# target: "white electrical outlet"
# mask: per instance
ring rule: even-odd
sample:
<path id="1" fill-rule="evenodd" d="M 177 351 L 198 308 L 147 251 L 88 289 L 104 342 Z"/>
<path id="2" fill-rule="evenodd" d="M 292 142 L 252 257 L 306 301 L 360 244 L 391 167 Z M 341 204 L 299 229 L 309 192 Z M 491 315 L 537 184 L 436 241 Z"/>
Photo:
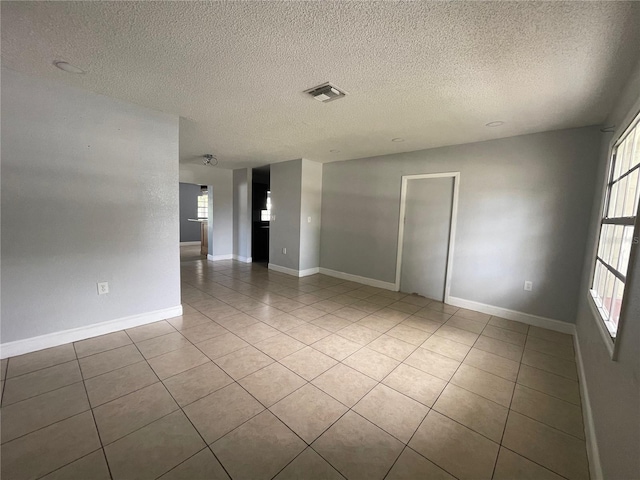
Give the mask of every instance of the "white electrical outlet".
<path id="1" fill-rule="evenodd" d="M 312 220 L 310 216 L 307 218 L 308 223 L 311 223 Z"/>
<path id="2" fill-rule="evenodd" d="M 532 291 L 533 289 L 533 282 L 531 281 L 525 281 L 524 284 L 524 290 L 527 291 Z"/>
<path id="3" fill-rule="evenodd" d="M 98 282 L 97 285 L 98 295 L 108 294 L 109 292 L 109 287 L 108 282 Z"/>
<path id="4" fill-rule="evenodd" d="M 282 248 L 282 253 L 286 255 L 287 251 L 286 253 L 286 248 Z"/>

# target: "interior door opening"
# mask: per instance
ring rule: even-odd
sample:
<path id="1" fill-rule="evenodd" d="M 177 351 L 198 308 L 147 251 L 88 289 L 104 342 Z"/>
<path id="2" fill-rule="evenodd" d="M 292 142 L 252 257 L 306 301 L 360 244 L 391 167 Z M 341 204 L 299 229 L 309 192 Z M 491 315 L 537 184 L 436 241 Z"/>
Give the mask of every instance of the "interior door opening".
<path id="1" fill-rule="evenodd" d="M 211 186 L 186 183 L 179 183 L 180 247 L 180 256 L 182 262 L 187 261 L 202 260 L 207 258 L 209 246 L 209 226 L 211 222 L 211 215 L 209 201 Z"/>
<path id="2" fill-rule="evenodd" d="M 449 296 L 457 204 L 459 173 L 449 173 L 403 176 L 402 181 L 400 222 L 399 227 L 397 268 L 396 275 L 396 288 L 405 293 L 416 294 L 446 303 Z"/>
<path id="3" fill-rule="evenodd" d="M 252 172 L 252 242 L 251 246 L 252 254 L 252 262 L 257 262 L 268 263 L 269 259 L 269 230 L 271 210 L 270 185 L 270 165 L 254 168 Z"/>

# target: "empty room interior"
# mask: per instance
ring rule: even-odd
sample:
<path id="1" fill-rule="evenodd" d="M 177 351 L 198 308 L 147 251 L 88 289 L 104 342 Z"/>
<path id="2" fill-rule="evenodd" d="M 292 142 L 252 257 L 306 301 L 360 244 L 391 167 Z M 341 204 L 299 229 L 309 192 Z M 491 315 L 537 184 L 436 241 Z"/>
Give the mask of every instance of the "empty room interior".
<path id="1" fill-rule="evenodd" d="M 1 148 L 0 473 L 2 480 L 277 479 L 635 480 L 640 479 L 640 96 L 640 2 L 292 1 L 79 2 L 1 1 Z"/>

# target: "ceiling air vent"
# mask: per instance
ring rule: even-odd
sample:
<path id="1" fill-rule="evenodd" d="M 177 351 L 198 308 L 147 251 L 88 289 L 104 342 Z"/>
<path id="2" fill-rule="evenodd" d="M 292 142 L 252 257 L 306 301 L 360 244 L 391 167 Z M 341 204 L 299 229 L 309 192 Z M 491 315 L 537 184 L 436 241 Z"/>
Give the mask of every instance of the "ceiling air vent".
<path id="1" fill-rule="evenodd" d="M 307 93 L 317 100 L 326 103 L 346 96 L 346 92 L 331 84 L 327 82 L 327 83 L 317 86 L 305 91 Z"/>

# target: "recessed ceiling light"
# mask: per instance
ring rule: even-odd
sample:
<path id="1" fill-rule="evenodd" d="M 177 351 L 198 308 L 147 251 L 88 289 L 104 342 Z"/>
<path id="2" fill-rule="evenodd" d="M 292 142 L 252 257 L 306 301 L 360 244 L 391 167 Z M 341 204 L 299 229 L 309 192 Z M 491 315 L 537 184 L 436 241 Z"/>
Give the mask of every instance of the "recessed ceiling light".
<path id="1" fill-rule="evenodd" d="M 64 61 L 54 61 L 54 66 L 66 72 L 76 74 L 82 74 L 86 73 L 85 71 L 79 68 Z"/>
<path id="2" fill-rule="evenodd" d="M 394 138 L 390 141 L 395 142 L 402 142 L 406 141 L 402 138 L 398 137 L 396 138 Z"/>
<path id="3" fill-rule="evenodd" d="M 330 153 L 340 153 L 340 150 L 336 149 L 332 149 L 331 148 Z"/>
<path id="4" fill-rule="evenodd" d="M 496 127 L 504 125 L 506 123 L 503 121 L 493 121 L 486 124 L 487 127 Z"/>

